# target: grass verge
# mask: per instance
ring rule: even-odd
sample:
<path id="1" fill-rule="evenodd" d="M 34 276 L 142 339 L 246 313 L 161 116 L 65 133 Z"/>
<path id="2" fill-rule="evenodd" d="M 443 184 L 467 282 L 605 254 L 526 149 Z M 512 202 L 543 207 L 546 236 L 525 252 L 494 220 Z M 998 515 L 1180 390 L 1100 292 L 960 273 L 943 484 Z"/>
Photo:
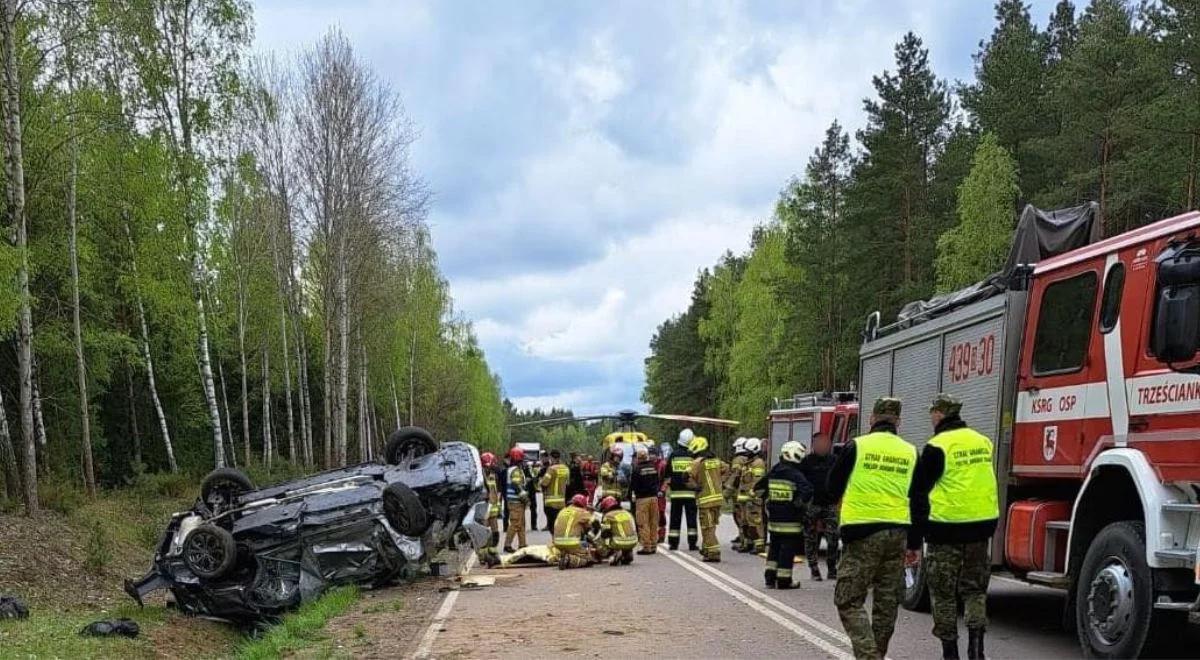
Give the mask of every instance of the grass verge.
<path id="1" fill-rule="evenodd" d="M 329 620 L 347 611 L 358 597 L 358 588 L 350 586 L 331 589 L 316 600 L 305 604 L 294 612 L 283 616 L 280 623 L 268 629 L 261 637 L 247 642 L 238 649 L 237 657 L 241 660 L 267 660 L 281 657 L 286 653 L 292 653 L 315 645 L 324 640 L 323 629 Z"/>

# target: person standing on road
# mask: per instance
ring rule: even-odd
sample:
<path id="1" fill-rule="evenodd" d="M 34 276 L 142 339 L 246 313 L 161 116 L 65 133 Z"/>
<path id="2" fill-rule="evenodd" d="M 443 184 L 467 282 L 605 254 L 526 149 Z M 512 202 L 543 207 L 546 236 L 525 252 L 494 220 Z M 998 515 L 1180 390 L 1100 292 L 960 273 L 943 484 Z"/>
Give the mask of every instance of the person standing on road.
<path id="1" fill-rule="evenodd" d="M 649 448 L 650 459 L 654 464 L 658 473 L 660 486 L 658 494 L 656 498 L 659 522 L 658 529 L 657 544 L 665 544 L 666 538 L 667 521 L 666 514 L 666 501 L 665 492 L 667 463 L 662 456 L 662 451 L 657 445 L 651 444 Z"/>
<path id="2" fill-rule="evenodd" d="M 743 470 L 747 460 L 744 446 L 747 438 L 739 437 L 732 442 L 732 450 L 734 454 L 730 462 L 728 473 L 723 484 L 723 495 L 731 508 L 734 521 L 738 534 L 731 543 L 732 549 L 739 552 L 743 549 L 744 505 L 738 498 Z"/>
<path id="3" fill-rule="evenodd" d="M 798 467 L 805 454 L 804 446 L 796 441 L 788 441 L 781 446 L 780 461 L 763 477 L 756 482 L 753 488 L 760 501 L 765 500 L 767 511 L 767 527 L 769 542 L 764 578 L 767 588 L 790 589 L 795 588 L 792 571 L 796 553 L 801 548 L 805 505 L 812 497 L 813 487 Z"/>
<path id="4" fill-rule="evenodd" d="M 526 482 L 528 490 L 529 500 L 527 507 L 530 515 L 530 531 L 538 531 L 538 495 L 540 488 L 540 481 L 546 470 L 539 451 L 535 461 L 525 464 L 525 472 Z M 546 529 L 548 532 L 551 528 L 548 525 Z"/>
<path id="5" fill-rule="evenodd" d="M 599 506 L 603 514 L 601 530 L 594 553 L 597 561 L 609 559 L 612 566 L 632 563 L 634 549 L 638 543 L 633 516 L 622 508 L 619 501 L 612 497 L 605 497 Z"/>
<path id="6" fill-rule="evenodd" d="M 670 522 L 668 534 L 668 546 L 670 550 L 677 550 L 680 542 L 681 525 L 685 517 L 687 525 L 687 540 L 690 551 L 698 550 L 697 537 L 697 521 L 696 490 L 687 482 L 693 458 L 688 448 L 694 437 L 692 430 L 686 427 L 679 433 L 676 448 L 672 451 L 669 464 L 670 474 L 668 485 L 668 498 L 670 502 Z"/>
<path id="7" fill-rule="evenodd" d="M 754 496 L 754 488 L 766 473 L 765 462 L 761 454 L 763 442 L 758 438 L 748 438 L 743 445 L 747 456 L 747 461 L 743 468 L 743 474 L 740 479 L 737 494 L 737 501 L 743 507 L 742 552 L 762 553 L 765 547 L 763 535 L 763 507 L 762 500 Z"/>
<path id="8" fill-rule="evenodd" d="M 908 530 L 911 524 L 910 491 L 917 457 L 915 448 L 897 434 L 901 411 L 901 400 L 884 396 L 875 402 L 870 420 L 870 432 L 848 443 L 837 459 L 830 473 L 828 486 L 831 498 L 841 498 L 840 533 L 845 546 L 840 558 L 834 598 L 842 624 L 851 642 L 854 654 L 858 659 L 879 660 L 885 657 L 894 628 L 903 587 L 903 568 Z M 869 617 L 864 607 L 868 594 L 872 596 L 872 611 Z"/>
<path id="9" fill-rule="evenodd" d="M 647 448 L 639 446 L 635 453 L 635 461 L 632 469 L 630 487 L 634 499 L 637 533 L 642 547 L 637 554 L 654 554 L 657 548 L 659 515 L 658 498 L 661 492 L 661 482 L 657 466 L 650 456 Z"/>
<path id="10" fill-rule="evenodd" d="M 818 432 L 812 435 L 812 449 L 800 463 L 800 469 L 814 488 L 813 499 L 808 507 L 805 522 L 804 551 L 813 581 L 822 581 L 822 576 L 819 567 L 819 551 L 821 538 L 825 539 L 827 546 L 827 572 L 830 580 L 837 580 L 838 538 L 838 516 L 836 504 L 827 487 L 828 477 L 835 461 L 832 451 L 830 436 L 824 432 Z"/>
<path id="11" fill-rule="evenodd" d="M 488 506 L 487 526 L 490 531 L 489 543 L 479 552 L 479 560 L 486 566 L 491 566 L 499 562 L 497 547 L 499 543 L 499 530 L 498 519 L 501 513 L 500 494 L 498 484 L 496 462 L 495 456 L 490 452 L 484 452 L 481 456 L 481 462 L 484 472 Z"/>
<path id="12" fill-rule="evenodd" d="M 558 553 L 558 565 L 560 569 L 579 568 L 590 566 L 594 561 L 592 553 L 586 543 L 586 535 L 592 523 L 592 514 L 585 496 L 577 495 L 572 498 L 570 505 L 564 508 L 557 517 L 553 531 L 553 545 Z"/>
<path id="13" fill-rule="evenodd" d="M 515 446 L 510 449 L 508 458 L 509 466 L 505 473 L 505 498 L 508 511 L 507 527 L 504 546 L 504 552 L 509 553 L 515 551 L 511 544 L 515 536 L 518 541 L 518 547 L 526 546 L 525 521 L 525 511 L 528 500 L 527 483 L 527 478 L 523 462 L 524 452 L 522 448 Z"/>
<path id="14" fill-rule="evenodd" d="M 694 458 L 689 469 L 689 484 L 697 489 L 696 503 L 702 542 L 700 551 L 703 561 L 716 563 L 721 561 L 721 549 L 716 532 L 724 500 L 721 488 L 728 471 L 728 465 L 711 452 L 706 437 L 695 436 L 689 445 L 689 450 Z"/>
<path id="15" fill-rule="evenodd" d="M 624 494 L 619 482 L 619 474 L 624 452 L 622 448 L 614 445 L 608 449 L 607 459 L 599 468 L 599 489 L 601 498 L 611 496 L 620 501 L 624 499 Z"/>
<path id="16" fill-rule="evenodd" d="M 913 479 L 912 507 L 913 527 L 908 537 L 907 563 L 914 565 L 921 560 L 921 546 L 926 542 L 925 573 L 932 600 L 933 634 L 941 641 L 943 658 L 958 660 L 957 604 L 961 598 L 968 635 L 968 659 L 984 659 L 984 634 L 986 626 L 986 593 L 990 577 L 989 546 L 999 517 L 997 485 L 993 463 L 993 444 L 987 437 L 970 428 L 961 417 L 961 401 L 947 394 L 938 394 L 931 403 L 930 418 L 935 433 L 922 450 Z"/>
<path id="17" fill-rule="evenodd" d="M 549 452 L 549 464 L 544 470 L 539 482 L 539 486 L 543 493 L 544 513 L 547 520 L 547 529 L 553 529 L 555 519 L 557 515 L 564 507 L 566 503 L 566 491 L 570 476 L 569 468 L 561 462 L 561 451 L 554 449 Z"/>
<path id="18" fill-rule="evenodd" d="M 577 452 L 571 452 L 569 455 L 569 476 L 565 494 L 565 498 L 568 500 L 577 494 L 586 494 L 586 490 L 581 463 L 581 458 Z"/>

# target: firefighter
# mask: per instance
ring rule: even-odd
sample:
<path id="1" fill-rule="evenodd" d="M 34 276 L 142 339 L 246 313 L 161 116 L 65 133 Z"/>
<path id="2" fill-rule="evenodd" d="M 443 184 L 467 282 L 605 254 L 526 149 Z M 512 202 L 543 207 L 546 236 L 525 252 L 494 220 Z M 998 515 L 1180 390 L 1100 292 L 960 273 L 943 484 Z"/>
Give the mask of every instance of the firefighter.
<path id="1" fill-rule="evenodd" d="M 499 543 L 499 530 L 498 519 L 501 513 L 500 496 L 498 487 L 494 453 L 485 452 L 480 456 L 485 476 L 485 486 L 487 494 L 488 510 L 487 525 L 491 533 L 487 545 L 478 552 L 480 562 L 489 567 L 500 563 L 496 547 Z"/>
<path id="2" fill-rule="evenodd" d="M 680 540 L 680 530 L 682 522 L 686 517 L 688 549 L 694 551 L 698 549 L 697 538 L 697 522 L 696 489 L 688 484 L 688 476 L 693 458 L 687 448 L 694 437 L 692 429 L 683 429 L 678 436 L 677 445 L 671 455 L 670 464 L 670 476 L 668 484 L 668 498 L 670 502 L 670 524 L 668 534 L 668 548 L 677 551 Z"/>
<path id="3" fill-rule="evenodd" d="M 818 432 L 812 435 L 812 449 L 801 462 L 800 468 L 814 488 L 813 498 L 806 511 L 804 551 L 813 581 L 823 580 L 819 567 L 819 551 L 821 538 L 825 539 L 827 546 L 827 575 L 830 580 L 837 580 L 838 536 L 838 517 L 835 502 L 830 496 L 827 487 L 828 475 L 834 463 L 830 436 L 824 432 Z"/>
<path id="4" fill-rule="evenodd" d="M 623 457 L 623 449 L 618 446 L 613 446 L 608 451 L 608 459 L 600 466 L 598 488 L 601 498 L 611 496 L 620 501 L 624 499 L 624 494 L 619 482 L 620 467 Z"/>
<path id="5" fill-rule="evenodd" d="M 640 446 L 636 449 L 630 482 L 630 490 L 634 498 L 637 532 L 642 547 L 637 554 L 654 554 L 657 548 L 659 515 L 658 506 L 658 497 L 661 492 L 661 483 L 657 465 L 651 459 L 647 448 Z"/>
<path id="6" fill-rule="evenodd" d="M 689 450 L 693 457 L 688 476 L 690 485 L 697 489 L 696 500 L 702 543 L 700 551 L 703 562 L 720 562 L 720 546 L 716 533 L 724 500 L 721 487 L 728 472 L 728 465 L 710 451 L 707 439 L 696 435 L 689 445 Z"/>
<path id="7" fill-rule="evenodd" d="M 837 459 L 830 473 L 828 485 L 831 497 L 841 499 L 840 532 L 844 546 L 838 565 L 838 580 L 834 594 L 839 616 L 849 638 L 856 658 L 878 660 L 885 657 L 894 628 L 903 586 L 903 575 L 908 529 L 911 523 L 909 495 L 916 461 L 916 449 L 897 434 L 901 411 L 901 400 L 884 396 L 875 402 L 870 420 L 870 432 L 848 443 Z M 872 598 L 872 614 L 868 617 L 864 603 L 869 593 Z"/>
<path id="8" fill-rule="evenodd" d="M 549 463 L 539 481 L 539 486 L 543 493 L 544 512 L 547 519 L 547 528 L 552 530 L 556 516 L 566 504 L 566 491 L 570 476 L 570 469 L 561 462 L 561 452 L 556 449 L 549 451 Z"/>
<path id="9" fill-rule="evenodd" d="M 525 521 L 525 511 L 528 500 L 527 483 L 527 477 L 523 463 L 524 451 L 521 447 L 515 446 L 509 450 L 509 466 L 505 473 L 505 498 L 508 509 L 507 528 L 503 552 L 510 553 L 514 551 L 511 544 L 514 537 L 518 539 L 518 548 L 526 546 Z"/>
<path id="10" fill-rule="evenodd" d="M 759 479 L 752 488 L 761 502 L 765 500 L 767 512 L 767 529 L 769 540 L 764 578 L 767 588 L 791 589 L 796 587 L 792 576 L 795 556 L 801 548 L 805 505 L 812 497 L 813 488 L 798 467 L 805 453 L 804 445 L 796 441 L 788 441 L 781 446 L 780 461 L 764 476 Z"/>
<path id="11" fill-rule="evenodd" d="M 660 488 L 656 498 L 659 521 L 657 543 L 660 545 L 665 543 L 667 526 L 665 489 L 667 476 L 667 462 L 663 457 L 662 450 L 657 445 L 651 444 L 649 448 L 650 459 L 655 465 L 659 476 Z"/>
<path id="12" fill-rule="evenodd" d="M 743 509 L 742 534 L 742 552 L 760 553 L 764 550 L 763 525 L 763 508 L 761 499 L 754 497 L 754 487 L 766 473 L 765 462 L 761 455 L 762 441 L 758 438 L 748 438 L 743 446 L 747 456 L 747 461 L 743 468 L 743 474 L 740 479 L 736 499 Z"/>
<path id="13" fill-rule="evenodd" d="M 733 519 L 738 532 L 731 544 L 732 548 L 736 551 L 743 551 L 744 505 L 738 498 L 743 471 L 748 459 L 745 449 L 746 437 L 737 437 L 732 444 L 732 450 L 734 454 L 729 465 L 729 470 L 723 486 L 723 496 L 732 509 Z"/>
<path id="14" fill-rule="evenodd" d="M 638 543 L 633 516 L 622 508 L 619 501 L 612 497 L 605 497 L 600 504 L 600 508 L 603 513 L 599 538 L 596 544 L 595 553 L 596 560 L 609 559 L 612 566 L 632 563 L 634 549 Z"/>
<path id="15" fill-rule="evenodd" d="M 582 495 L 575 495 L 569 505 L 559 512 L 553 532 L 553 545 L 558 553 L 558 565 L 560 569 L 579 568 L 590 566 L 594 561 L 591 551 L 587 546 L 587 532 L 592 523 L 592 514 L 586 497 Z"/>
<path id="16" fill-rule="evenodd" d="M 932 600 L 933 634 L 941 641 L 943 658 L 958 660 L 957 602 L 962 601 L 968 634 L 968 659 L 984 659 L 984 634 L 986 626 L 986 592 L 990 576 L 989 544 L 996 528 L 999 513 L 996 479 L 993 464 L 993 444 L 987 437 L 968 427 L 960 415 L 962 403 L 948 394 L 938 394 L 932 401 L 929 414 L 935 433 L 923 449 L 914 474 L 912 498 L 913 528 L 908 537 L 907 564 L 914 565 L 921 561 L 920 548 L 926 542 L 925 573 Z"/>

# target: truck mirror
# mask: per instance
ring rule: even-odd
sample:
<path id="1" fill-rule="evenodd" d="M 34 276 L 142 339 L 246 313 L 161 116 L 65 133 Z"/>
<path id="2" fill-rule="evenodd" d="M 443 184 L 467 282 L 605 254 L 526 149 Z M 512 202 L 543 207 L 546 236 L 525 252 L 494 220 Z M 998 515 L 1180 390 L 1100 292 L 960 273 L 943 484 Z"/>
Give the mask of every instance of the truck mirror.
<path id="1" fill-rule="evenodd" d="M 1153 351 L 1160 360 L 1169 364 L 1191 362 L 1200 346 L 1200 284 L 1190 284 L 1179 286 L 1163 286 L 1159 291 L 1154 322 Z"/>

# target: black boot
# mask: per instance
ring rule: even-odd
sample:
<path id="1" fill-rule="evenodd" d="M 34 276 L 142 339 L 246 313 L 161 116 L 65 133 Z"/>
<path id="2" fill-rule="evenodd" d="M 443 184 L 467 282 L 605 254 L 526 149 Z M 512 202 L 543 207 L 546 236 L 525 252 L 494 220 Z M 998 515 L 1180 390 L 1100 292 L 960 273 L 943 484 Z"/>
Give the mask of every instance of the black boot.
<path id="1" fill-rule="evenodd" d="M 811 570 L 811 578 L 814 582 L 818 582 L 823 580 L 820 570 L 817 566 L 812 566 L 810 570 Z"/>
<path id="2" fill-rule="evenodd" d="M 837 572 L 835 566 L 829 566 L 827 572 L 827 576 L 830 581 L 837 581 Z"/>
<path id="3" fill-rule="evenodd" d="M 985 629 L 982 628 L 968 629 L 968 656 L 969 660 L 984 660 L 985 656 L 984 649 L 984 637 Z"/>
<path id="4" fill-rule="evenodd" d="M 776 589 L 783 590 L 793 589 L 797 588 L 797 584 L 796 586 L 790 576 L 788 577 L 781 577 L 777 578 Z"/>
<path id="5" fill-rule="evenodd" d="M 766 569 L 764 572 L 764 578 L 765 584 L 767 588 L 775 588 L 776 584 L 776 571 L 772 569 Z"/>
<path id="6" fill-rule="evenodd" d="M 942 660 L 959 660 L 960 656 L 959 655 L 957 643 L 957 638 L 953 640 L 941 640 L 942 648 Z"/>

